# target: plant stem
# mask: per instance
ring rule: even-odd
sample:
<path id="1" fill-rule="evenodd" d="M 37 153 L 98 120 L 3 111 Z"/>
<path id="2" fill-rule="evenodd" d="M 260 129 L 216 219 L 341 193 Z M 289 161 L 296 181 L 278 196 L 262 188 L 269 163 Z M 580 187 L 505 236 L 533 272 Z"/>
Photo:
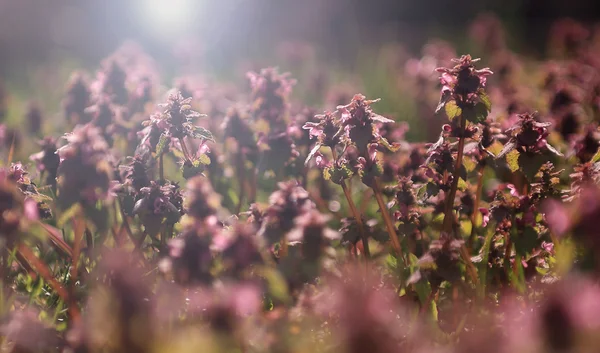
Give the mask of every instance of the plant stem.
<path id="1" fill-rule="evenodd" d="M 454 234 L 453 230 L 454 228 L 455 220 L 453 211 L 456 194 L 460 177 L 459 172 L 463 160 L 465 140 L 464 134 L 466 126 L 466 120 L 462 114 L 460 117 L 460 135 L 458 145 L 458 149 L 456 161 L 454 168 L 453 177 L 451 188 L 447 198 L 442 231 L 448 234 Z M 465 263 L 468 274 L 475 285 L 479 283 L 476 269 L 470 259 L 469 253 L 464 243 L 461 247 L 460 252 L 462 258 Z"/>
<path id="2" fill-rule="evenodd" d="M 185 143 L 184 137 L 180 138 L 179 139 L 179 140 L 184 157 L 185 161 L 189 162 L 191 163 L 192 161 L 191 156 L 187 147 Z"/>
<path id="3" fill-rule="evenodd" d="M 162 181 L 164 180 L 164 158 L 163 160 L 164 153 L 161 153 L 159 156 L 159 180 Z"/>
<path id="4" fill-rule="evenodd" d="M 359 232 L 361 237 L 365 256 L 368 260 L 371 256 L 368 242 L 368 238 L 364 228 L 364 224 L 363 224 L 361 215 L 357 209 L 353 201 L 349 190 L 346 185 L 345 181 L 342 181 L 341 186 L 349 206 L 354 217 L 357 223 L 359 228 Z"/>
<path id="5" fill-rule="evenodd" d="M 343 191 L 346 199 L 353 215 L 358 225 L 360 235 L 362 240 L 365 257 L 368 259 L 371 257 L 370 250 L 368 242 L 368 237 L 365 231 L 364 225 L 362 221 L 362 217 L 355 204 L 352 198 L 350 191 L 347 186 L 343 179 L 340 185 L 341 185 Z M 331 147 L 332 156 L 334 160 L 337 160 L 337 154 L 334 147 Z"/>
<path id="6" fill-rule="evenodd" d="M 398 237 L 396 233 L 395 226 L 392 221 L 385 203 L 383 199 L 382 194 L 380 183 L 378 178 L 374 178 L 374 181 L 372 187 L 377 202 L 381 212 L 393 247 L 398 256 L 402 258 L 405 265 L 407 265 L 406 260 L 403 255 L 401 245 Z"/>
<path id="7" fill-rule="evenodd" d="M 236 165 L 238 177 L 239 185 L 239 189 L 238 205 L 237 203 L 235 214 L 239 214 L 241 211 L 243 203 L 243 200 L 245 196 L 245 184 L 246 186 L 245 170 L 244 159 L 239 151 L 236 155 Z"/>
<path id="8" fill-rule="evenodd" d="M 451 235 L 455 220 L 453 213 L 454 199 L 455 199 L 459 181 L 460 177 L 459 172 L 461 166 L 463 158 L 465 141 L 464 134 L 466 122 L 464 117 L 461 114 L 460 121 L 460 135 L 458 146 L 458 151 L 456 161 L 454 168 L 453 177 L 451 188 L 447 196 L 443 224 L 443 231 Z"/>
<path id="9" fill-rule="evenodd" d="M 467 248 L 472 251 L 475 235 L 475 223 L 477 219 L 479 212 L 479 205 L 481 200 L 481 196 L 483 184 L 483 180 L 484 166 L 480 166 L 478 173 L 478 180 L 475 198 L 471 223 L 472 223 L 471 232 L 468 242 Z"/>
<path id="10" fill-rule="evenodd" d="M 513 243 L 510 235 L 507 235 L 506 245 L 505 249 L 504 260 L 504 266 L 508 277 L 509 274 L 510 262 L 511 252 L 512 254 Z"/>

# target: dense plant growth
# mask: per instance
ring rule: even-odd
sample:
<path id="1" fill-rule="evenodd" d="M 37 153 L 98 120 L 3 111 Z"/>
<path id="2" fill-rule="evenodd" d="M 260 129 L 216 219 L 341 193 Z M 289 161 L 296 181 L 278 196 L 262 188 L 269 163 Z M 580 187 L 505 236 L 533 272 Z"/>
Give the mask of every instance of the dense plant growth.
<path id="1" fill-rule="evenodd" d="M 600 216 L 600 35 L 572 21 L 558 22 L 552 34 L 553 58 L 541 63 L 508 51 L 500 24 L 486 15 L 473 24 L 473 38 L 489 69 L 469 55 L 458 56 L 449 44 L 436 40 L 425 46 L 422 58 L 410 58 L 396 48 L 380 56 L 388 76 L 394 78 L 398 100 L 413 102 L 421 131 L 432 139 L 416 142 L 408 137 L 409 127 L 395 112 L 379 110 L 385 101 L 362 95 L 360 86 L 325 84 L 326 69 L 302 66 L 312 59 L 300 50 L 282 58 L 302 73 L 298 82 L 274 67 L 247 73 L 247 86 L 233 87 L 189 74 L 175 80 L 172 89 L 163 88 L 153 61 L 138 48 L 126 46 L 104 61 L 93 79 L 81 71 L 72 75 L 65 92 L 60 120 L 36 103 L 29 104 L 18 128 L 10 122 L 10 92 L 3 92 L 0 110 L 4 162 L 0 175 L 0 252 L 2 347 L 8 351 L 123 352 L 220 351 L 249 352 L 596 352 L 600 337 L 600 235 L 596 223 Z"/>

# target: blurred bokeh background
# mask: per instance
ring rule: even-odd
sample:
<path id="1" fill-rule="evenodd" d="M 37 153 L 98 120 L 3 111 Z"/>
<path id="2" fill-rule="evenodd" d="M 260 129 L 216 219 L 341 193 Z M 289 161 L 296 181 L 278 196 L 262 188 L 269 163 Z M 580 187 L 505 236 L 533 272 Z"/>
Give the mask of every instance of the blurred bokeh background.
<path id="1" fill-rule="evenodd" d="M 493 12 L 505 23 L 509 36 L 509 41 L 517 50 L 540 55 L 544 53 L 547 30 L 552 21 L 560 17 L 571 17 L 581 21 L 594 21 L 600 14 L 600 2 L 593 0 L 452 0 L 301 0 L 101 0 L 0 0 L 0 72 L 5 76 L 31 65 L 67 58 L 77 61 L 82 65 L 93 64 L 110 53 L 126 39 L 132 39 L 142 44 L 145 50 L 167 65 L 182 45 L 202 51 L 202 57 L 206 62 L 225 67 L 240 57 L 269 58 L 278 42 L 291 39 L 311 42 L 326 51 L 326 57 L 332 60 L 353 62 L 361 49 L 366 50 L 379 43 L 393 41 L 402 42 L 409 50 L 418 50 L 426 39 L 435 36 L 451 41 L 460 46 L 460 38 L 465 36 L 467 26 L 480 12 Z"/>
<path id="2" fill-rule="evenodd" d="M 92 76 L 103 60 L 127 43 L 136 43 L 134 52 L 144 51 L 152 61 L 151 65 L 164 89 L 172 87 L 178 77 L 200 74 L 203 83 L 210 79 L 244 85 L 246 71 L 275 66 L 291 73 L 300 83 L 293 92 L 304 101 L 320 109 L 336 99 L 327 96 L 328 91 L 352 93 L 361 92 L 371 97 L 381 97 L 380 110 L 394 118 L 410 122 L 432 114 L 433 105 L 423 102 L 426 112 L 414 100 L 407 78 L 420 70 L 433 72 L 431 65 L 447 65 L 453 56 L 467 52 L 483 59 L 483 64 L 494 66 L 492 52 L 512 52 L 531 61 L 552 57 L 552 27 L 558 19 L 570 18 L 590 28 L 590 32 L 599 32 L 600 0 L 370 0 L 8 0 L 0 0 L 0 80 L 12 97 L 8 116 L 15 125 L 23 115 L 28 101 L 34 100 L 51 115 L 58 115 L 67 80 L 74 70 L 83 70 Z M 411 126 L 409 137 L 426 137 L 421 123 Z M 578 27 L 566 23 L 557 31 L 577 36 Z M 435 63 L 408 59 L 437 57 Z"/>

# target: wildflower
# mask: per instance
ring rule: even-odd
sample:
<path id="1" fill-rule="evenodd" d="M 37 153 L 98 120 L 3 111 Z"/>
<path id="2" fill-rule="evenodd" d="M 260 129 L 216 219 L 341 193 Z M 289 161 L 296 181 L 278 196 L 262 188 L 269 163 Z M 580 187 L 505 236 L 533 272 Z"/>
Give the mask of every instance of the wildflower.
<path id="1" fill-rule="evenodd" d="M 142 188 L 150 185 L 150 178 L 148 174 L 148 168 L 149 170 L 148 162 L 148 158 L 138 154 L 134 156 L 129 158 L 129 163 L 121 167 L 121 168 L 124 173 L 123 177 L 124 177 L 126 183 L 132 186 L 136 192 L 139 192 Z"/>
<path id="2" fill-rule="evenodd" d="M 185 285 L 211 284 L 213 278 L 211 271 L 213 260 L 210 248 L 211 244 L 211 237 L 207 234 L 195 229 L 190 228 L 177 237 L 170 240 L 168 256 L 162 260 L 160 267 L 161 271 L 172 274 L 175 281 L 180 284 Z"/>
<path id="3" fill-rule="evenodd" d="M 255 227 L 248 224 L 235 224 L 230 231 L 222 231 L 217 233 L 213 239 L 213 248 L 222 254 L 222 264 L 226 273 L 231 275 L 236 278 L 242 278 L 244 273 L 246 273 L 255 265 L 262 263 L 262 258 L 258 244 Z"/>
<path id="4" fill-rule="evenodd" d="M 311 139 L 316 137 L 317 142 L 309 154 L 306 159 L 305 164 L 309 162 L 322 145 L 323 146 L 334 148 L 340 143 L 343 131 L 341 125 L 332 113 L 328 112 L 322 115 L 317 115 L 314 117 L 320 121 L 316 122 L 307 122 L 301 127 L 308 131 Z"/>
<path id="5" fill-rule="evenodd" d="M 286 132 L 276 134 L 262 135 L 259 139 L 257 144 L 261 152 L 259 163 L 259 170 L 263 171 L 270 170 L 280 171 L 282 167 L 290 165 L 299 155 L 299 153 L 293 140 Z"/>
<path id="6" fill-rule="evenodd" d="M 25 121 L 27 121 L 29 133 L 35 135 L 39 134 L 41 130 L 42 124 L 43 119 L 41 110 L 38 105 L 34 103 L 30 103 L 28 107 L 27 112 L 25 116 Z"/>
<path id="7" fill-rule="evenodd" d="M 9 127 L 3 124 L 0 127 L 0 144 L 4 146 L 4 148 L 8 150 L 12 149 L 16 151 L 20 149 L 22 137 L 20 133 L 17 129 Z"/>
<path id="8" fill-rule="evenodd" d="M 244 320 L 259 311 L 261 301 L 259 289 L 254 284 L 244 283 L 238 284 L 228 284 L 222 287 L 205 292 L 199 292 L 190 299 L 190 314 L 194 317 L 198 317 L 204 320 L 214 332 L 220 335 L 227 335 L 227 340 L 226 345 L 231 345 L 230 335 L 238 335 Z"/>
<path id="9" fill-rule="evenodd" d="M 379 99 L 373 100 L 366 100 L 366 97 L 360 94 L 356 94 L 348 105 L 337 107 L 341 115 L 340 120 L 341 125 L 350 141 L 356 146 L 361 154 L 367 154 L 368 145 L 372 143 L 378 143 L 390 149 L 395 148 L 384 138 L 380 135 L 378 127 L 375 123 L 393 123 L 394 121 L 377 114 L 372 111 L 371 104 L 379 101 Z"/>
<path id="10" fill-rule="evenodd" d="M 76 203 L 80 203 L 85 206 L 93 206 L 99 200 L 108 201 L 110 197 L 110 191 L 113 169 L 108 152 L 108 146 L 99 129 L 91 125 L 76 126 L 72 133 L 66 135 L 67 144 L 58 150 L 61 161 L 57 171 L 58 181 L 58 200 L 63 209 L 67 209 Z"/>
<path id="11" fill-rule="evenodd" d="M 256 142 L 254 139 L 254 134 L 248 123 L 248 119 L 243 113 L 236 109 L 230 109 L 227 113 L 224 121 L 222 125 L 224 136 L 233 138 L 241 149 L 251 150 L 256 149 Z"/>
<path id="12" fill-rule="evenodd" d="M 272 193 L 269 197 L 269 206 L 265 211 L 263 222 L 259 231 L 259 235 L 264 236 L 270 244 L 277 242 L 287 233 L 294 228 L 295 218 L 316 207 L 309 198 L 308 192 L 304 189 L 295 181 L 291 181 L 278 184 L 278 190 Z"/>
<path id="13" fill-rule="evenodd" d="M 164 219 L 164 221 L 167 225 L 173 225 L 178 222 L 184 213 L 183 208 L 183 198 L 179 186 L 168 181 L 160 183 L 151 180 L 149 186 L 143 187 L 140 190 L 133 208 L 132 213 L 140 216 L 142 223 L 145 227 L 146 231 L 151 234 L 158 234 Z"/>
<path id="14" fill-rule="evenodd" d="M 550 31 L 550 43 L 549 48 L 553 49 L 554 54 L 561 56 L 570 56 L 577 55 L 583 48 L 590 34 L 589 30 L 579 23 L 571 19 L 563 19 L 565 20 L 560 20 L 554 23 Z"/>
<path id="15" fill-rule="evenodd" d="M 549 133 L 548 128 L 552 124 L 548 122 L 540 122 L 535 119 L 535 114 L 529 114 L 519 114 L 517 124 L 505 131 L 510 136 L 509 140 L 504 146 L 502 150 L 495 158 L 500 158 L 506 155 L 511 151 L 516 150 L 520 153 L 528 153 L 533 154 L 548 151 L 559 156 L 563 155 L 547 142 L 546 138 Z"/>
<path id="16" fill-rule="evenodd" d="M 29 219 L 50 218 L 52 214 L 50 209 L 46 202 L 50 198 L 39 193 L 35 184 L 29 179 L 29 174 L 22 164 L 19 162 L 17 163 L 12 163 L 7 170 L 2 170 L 7 180 L 15 184 L 18 190 L 25 196 L 24 205 L 25 214 Z"/>
<path id="17" fill-rule="evenodd" d="M 442 74 L 440 78 L 442 88 L 440 101 L 436 109 L 436 113 L 445 107 L 447 115 L 452 120 L 455 116 L 463 115 L 468 121 L 477 122 L 483 122 L 491 108 L 491 103 L 485 91 L 487 76 L 491 75 L 492 71 L 487 68 L 476 70 L 474 63 L 480 59 L 472 59 L 470 55 L 464 55 L 459 59 L 453 60 L 457 65 L 452 68 L 437 68 L 436 71 Z"/>
<path id="18" fill-rule="evenodd" d="M 79 73 L 75 73 L 71 77 L 69 81 L 66 97 L 62 102 L 65 116 L 67 121 L 74 124 L 84 124 L 90 121 L 90 116 L 84 111 L 90 104 L 90 99 L 91 93 L 88 87 L 88 84 L 83 75 Z"/>
<path id="19" fill-rule="evenodd" d="M 170 94 L 166 103 L 158 105 L 163 111 L 151 116 L 149 120 L 144 121 L 143 124 L 146 128 L 142 132 L 143 137 L 141 143 L 142 146 L 150 147 L 151 150 L 159 154 L 163 153 L 171 139 L 177 139 L 187 162 L 192 160 L 183 138 L 188 137 L 197 139 L 213 141 L 213 136 L 207 129 L 194 125 L 194 120 L 204 115 L 193 110 L 190 104 L 192 99 L 187 97 L 185 100 L 179 91 L 175 94 Z"/>
<path id="20" fill-rule="evenodd" d="M 108 345 L 119 351 L 136 352 L 147 352 L 156 342 L 154 307 L 155 301 L 148 281 L 141 268 L 137 266 L 131 253 L 120 251 L 105 252 L 96 270 L 99 281 L 96 286 L 96 291 L 91 294 L 87 304 L 91 315 L 84 317 L 82 324 L 78 331 L 71 331 L 73 343 L 81 349 L 93 351 L 100 350 Z"/>
<path id="21" fill-rule="evenodd" d="M 250 82 L 250 86 L 252 90 L 251 95 L 252 104 L 251 113 L 255 118 L 263 119 L 271 125 L 270 128 L 280 132 L 285 126 L 286 115 L 288 108 L 288 99 L 292 89 L 296 82 L 295 80 L 289 78 L 289 73 L 279 74 L 276 68 L 264 68 L 259 73 L 253 72 L 246 73 Z"/>
<path id="22" fill-rule="evenodd" d="M 208 179 L 200 176 L 196 176 L 188 180 L 186 187 L 185 200 L 185 209 L 187 214 L 194 219 L 207 225 L 214 225 L 217 221 L 216 214 L 220 204 L 220 196 L 214 192 Z"/>
<path id="23" fill-rule="evenodd" d="M 16 184 L 6 179 L 4 180 L 0 180 L 0 237 L 3 238 L 7 245 L 10 246 L 18 239 L 19 231 L 22 225 L 21 219 L 23 212 L 24 198 L 23 194 L 18 191 Z"/>
<path id="24" fill-rule="evenodd" d="M 98 94 L 104 94 L 110 97 L 111 102 L 122 106 L 126 105 L 129 99 L 129 93 L 126 87 L 127 74 L 124 69 L 116 60 L 110 59 L 103 66 L 102 70 L 98 72 L 96 86 L 97 86 Z"/>
<path id="25" fill-rule="evenodd" d="M 461 279 L 461 272 L 459 266 L 460 250 L 465 241 L 454 239 L 443 232 L 439 239 L 432 241 L 426 254 L 421 257 L 418 262 L 419 267 L 424 270 L 429 277 L 429 281 L 433 288 L 437 288 L 443 281 L 455 282 Z"/>
<path id="26" fill-rule="evenodd" d="M 580 163 L 585 163 L 591 160 L 598 151 L 600 147 L 600 133 L 595 125 L 587 126 L 586 130 L 585 135 L 576 141 L 574 148 L 576 157 L 579 159 Z"/>
<path id="27" fill-rule="evenodd" d="M 31 309 L 25 309 L 23 310 L 11 311 L 5 319 L 0 327 L 0 332 L 14 348 L 12 350 L 26 352 L 43 351 L 49 348 L 58 346 L 59 342 L 59 337 L 58 332 L 40 321 L 39 314 Z"/>
<path id="28" fill-rule="evenodd" d="M 341 126 L 333 114 L 329 112 L 327 112 L 322 115 L 317 115 L 314 117 L 320 121 L 316 122 L 306 122 L 301 128 L 308 130 L 310 137 L 312 138 L 316 137 L 319 145 L 330 147 L 335 147 L 340 142 L 341 136 L 340 134 L 341 130 Z"/>
<path id="29" fill-rule="evenodd" d="M 495 54 L 504 50 L 506 46 L 505 41 L 504 29 L 500 20 L 492 14 L 482 14 L 477 17 L 470 27 L 470 36 L 476 41 L 478 45 L 484 48 L 487 53 L 491 54 Z"/>
<path id="30" fill-rule="evenodd" d="M 30 156 L 30 160 L 36 163 L 37 170 L 45 175 L 45 184 L 54 187 L 56 186 L 56 180 L 60 162 L 60 158 L 57 152 L 57 142 L 55 138 L 47 137 L 38 142 L 42 150 L 39 152 Z"/>
<path id="31" fill-rule="evenodd" d="M 302 254 L 305 259 L 310 262 L 315 262 L 322 256 L 324 248 L 330 241 L 340 238 L 339 234 L 327 227 L 328 217 L 315 210 L 312 210 L 297 217 L 294 221 L 295 227 L 288 235 L 288 240 L 293 243 L 297 242 L 301 243 Z"/>
<path id="32" fill-rule="evenodd" d="M 328 318 L 332 316 L 336 318 L 334 327 L 338 333 L 339 344 L 345 352 L 351 353 L 366 352 L 383 352 L 398 351 L 402 338 L 402 332 L 407 328 L 398 319 L 404 311 L 398 305 L 392 289 L 378 283 L 378 273 L 369 273 L 365 282 L 364 277 L 358 278 L 358 274 L 361 270 L 357 268 L 351 268 L 344 271 L 340 278 L 330 279 L 330 284 L 323 291 L 328 294 L 323 296 L 317 306 L 317 312 L 321 313 Z"/>

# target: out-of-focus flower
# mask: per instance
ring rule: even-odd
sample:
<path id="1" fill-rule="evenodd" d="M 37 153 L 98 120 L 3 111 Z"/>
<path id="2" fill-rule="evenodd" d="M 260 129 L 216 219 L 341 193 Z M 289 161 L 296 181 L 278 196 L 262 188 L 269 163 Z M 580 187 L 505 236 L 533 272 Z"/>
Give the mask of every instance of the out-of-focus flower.
<path id="1" fill-rule="evenodd" d="M 112 251 L 103 253 L 102 260 L 96 269 L 96 278 L 100 279 L 96 286 L 96 291 L 90 295 L 87 305 L 87 313 L 78 324 L 82 325 L 70 332 L 69 339 L 72 346 L 85 351 L 96 351 L 104 349 L 108 346 L 118 351 L 122 351 L 142 353 L 150 351 L 156 342 L 156 326 L 154 313 L 155 299 L 150 288 L 149 277 L 145 276 L 142 269 L 138 267 L 132 254 L 119 251 Z"/>
<path id="2" fill-rule="evenodd" d="M 259 238 L 256 235 L 257 229 L 250 224 L 236 223 L 231 230 L 218 232 L 213 239 L 213 249 L 221 253 L 222 257 L 222 263 L 225 273 L 239 279 L 252 270 L 253 265 L 262 264 L 262 259 L 258 242 Z"/>
<path id="3" fill-rule="evenodd" d="M 338 349 L 348 353 L 361 352 L 386 352 L 399 351 L 403 340 L 403 333 L 407 328 L 399 319 L 402 315 L 402 309 L 393 291 L 376 280 L 380 277 L 377 273 L 370 273 L 365 277 L 358 275 L 363 269 L 352 268 L 344 270 L 341 278 L 329 278 L 330 282 L 324 290 L 323 295 L 318 297 L 317 311 L 332 321 L 333 334 L 338 340 Z"/>
<path id="4" fill-rule="evenodd" d="M 129 93 L 126 86 L 127 77 L 127 73 L 117 61 L 113 59 L 110 59 L 104 63 L 102 70 L 97 73 L 97 78 L 94 84 L 96 90 L 95 94 L 104 94 L 110 97 L 111 102 L 120 105 L 126 105 L 129 99 Z"/>
<path id="5" fill-rule="evenodd" d="M 172 275 L 176 282 L 183 285 L 206 285 L 211 283 L 213 279 L 211 268 L 213 264 L 213 257 L 210 249 L 212 240 L 210 234 L 203 233 L 201 230 L 190 228 L 177 237 L 170 240 L 168 256 L 161 262 L 160 266 L 161 271 Z"/>
<path id="6" fill-rule="evenodd" d="M 61 161 L 58 170 L 58 200 L 63 209 L 67 209 L 76 203 L 80 203 L 85 206 L 94 206 L 98 200 L 107 201 L 111 198 L 111 182 L 114 169 L 111 165 L 111 159 L 108 153 L 108 146 L 101 134 L 100 130 L 92 125 L 76 126 L 72 133 L 66 135 L 67 144 L 58 150 Z"/>
<path id="7" fill-rule="evenodd" d="M 27 110 L 25 117 L 25 121 L 27 122 L 27 128 L 30 134 L 35 135 L 39 134 L 42 126 L 43 118 L 41 110 L 38 105 L 34 103 L 30 103 Z"/>
<path id="8" fill-rule="evenodd" d="M 164 219 L 166 223 L 172 225 L 178 222 L 183 214 L 183 198 L 178 185 L 165 181 L 163 185 L 151 180 L 149 186 L 142 187 L 139 192 L 139 198 L 136 202 L 133 208 L 133 214 L 137 214 L 142 218 L 142 222 L 146 225 L 146 231 L 152 233 L 157 232 L 161 222 Z"/>
<path id="9" fill-rule="evenodd" d="M 505 49 L 505 38 L 504 29 L 500 20 L 494 15 L 486 12 L 485 14 L 479 15 L 473 22 L 470 27 L 470 36 L 476 41 L 479 46 L 483 47 L 485 51 L 491 55 Z"/>
<path id="10" fill-rule="evenodd" d="M 30 160 L 36 163 L 37 171 L 46 175 L 45 184 L 54 187 L 56 186 L 56 178 L 60 162 L 60 158 L 57 152 L 57 140 L 51 137 L 46 137 L 38 143 L 42 150 L 39 152 L 30 156 Z"/>
<path id="11" fill-rule="evenodd" d="M 562 20 L 556 21 L 553 25 L 550 31 L 550 41 L 549 48 L 551 48 L 553 54 L 560 56 L 572 56 L 578 54 L 583 47 L 590 34 L 589 30 L 580 23 L 572 19 L 567 18 Z"/>
<path id="12" fill-rule="evenodd" d="M 288 235 L 288 240 L 293 243 L 297 242 L 301 244 L 302 254 L 305 259 L 310 262 L 315 262 L 321 257 L 324 251 L 324 247 L 331 241 L 340 238 L 340 234 L 327 227 L 328 216 L 322 214 L 316 210 L 312 210 L 295 218 L 295 227 Z"/>
<path id="13" fill-rule="evenodd" d="M 67 91 L 66 96 L 62 103 L 66 120 L 71 123 L 76 124 L 84 124 L 90 121 L 90 118 L 85 110 L 90 105 L 91 93 L 87 82 L 83 75 L 79 73 L 75 73 L 70 78 Z"/>
<path id="14" fill-rule="evenodd" d="M 268 243 L 272 244 L 280 240 L 287 233 L 294 228 L 295 218 L 315 208 L 314 203 L 310 200 L 308 192 L 305 189 L 298 185 L 297 181 L 284 182 L 278 184 L 279 190 L 272 193 L 269 197 L 269 206 L 265 211 L 262 225 L 259 234 L 267 239 Z"/>
<path id="15" fill-rule="evenodd" d="M 280 74 L 276 68 L 264 68 L 259 73 L 253 72 L 246 73 L 250 82 L 250 86 L 252 90 L 251 95 L 252 104 L 251 113 L 253 117 L 263 119 L 270 124 L 270 129 L 280 133 L 285 127 L 285 121 L 288 108 L 288 99 L 292 89 L 296 82 L 295 80 L 289 78 L 289 73 Z"/>
<path id="16" fill-rule="evenodd" d="M 185 200 L 185 209 L 187 214 L 200 224 L 203 224 L 204 226 L 211 227 L 217 224 L 217 210 L 219 209 L 221 200 L 220 195 L 214 192 L 209 180 L 201 176 L 196 176 L 189 180 L 186 185 Z"/>
<path id="17" fill-rule="evenodd" d="M 24 352 L 29 352 L 44 351 L 52 347 L 57 347 L 60 342 L 58 332 L 42 322 L 38 317 L 39 314 L 31 309 L 12 311 L 9 316 L 3 320 L 3 323 L 0 327 L 0 331 L 2 334 L 13 347 L 13 351 Z"/>

